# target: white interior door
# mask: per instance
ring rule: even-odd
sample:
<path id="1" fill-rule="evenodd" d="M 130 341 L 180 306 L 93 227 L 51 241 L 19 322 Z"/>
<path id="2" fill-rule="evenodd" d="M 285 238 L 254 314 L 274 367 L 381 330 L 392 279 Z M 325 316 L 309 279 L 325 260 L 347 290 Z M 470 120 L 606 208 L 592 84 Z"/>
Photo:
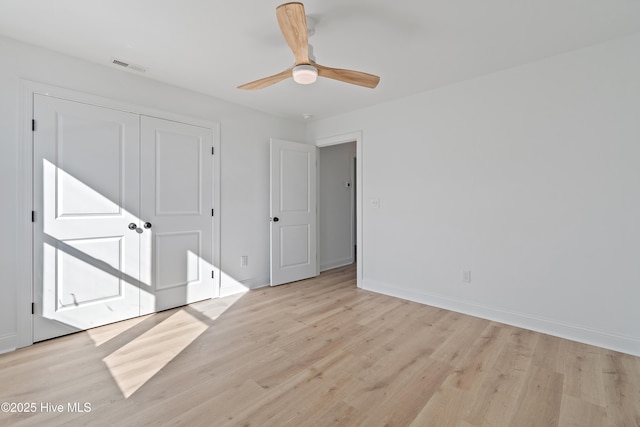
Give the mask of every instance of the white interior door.
<path id="1" fill-rule="evenodd" d="M 145 231 L 141 235 L 141 260 L 142 314 L 162 310 L 218 296 L 219 290 L 214 286 L 212 258 L 213 254 L 213 137 L 211 129 L 145 116 L 141 116 L 141 226 Z"/>
<path id="2" fill-rule="evenodd" d="M 138 115 L 41 95 L 34 95 L 34 116 L 35 120 L 33 169 L 34 183 L 34 341 L 41 340 L 121 320 L 139 315 L 139 233 L 129 228 L 129 224 L 139 224 L 139 122 Z"/>
<path id="3" fill-rule="evenodd" d="M 270 140 L 270 160 L 271 176 L 270 180 L 271 224 L 271 286 L 292 282 L 317 275 L 316 225 L 317 221 L 316 198 L 316 155 L 316 147 L 311 145 L 275 139 Z"/>

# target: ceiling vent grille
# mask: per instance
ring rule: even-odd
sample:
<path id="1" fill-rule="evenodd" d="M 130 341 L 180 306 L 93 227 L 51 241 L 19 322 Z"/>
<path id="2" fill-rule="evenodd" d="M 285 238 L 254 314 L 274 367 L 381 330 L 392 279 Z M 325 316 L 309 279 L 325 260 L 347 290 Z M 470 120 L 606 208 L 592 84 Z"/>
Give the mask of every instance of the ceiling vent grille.
<path id="1" fill-rule="evenodd" d="M 129 64 L 125 62 L 115 59 L 113 59 L 112 63 L 120 66 L 127 67 L 129 66 Z"/>
<path id="2" fill-rule="evenodd" d="M 138 65 L 129 63 L 118 59 L 112 58 L 112 64 L 113 64 L 139 72 L 146 72 L 147 69 L 145 67 Z"/>

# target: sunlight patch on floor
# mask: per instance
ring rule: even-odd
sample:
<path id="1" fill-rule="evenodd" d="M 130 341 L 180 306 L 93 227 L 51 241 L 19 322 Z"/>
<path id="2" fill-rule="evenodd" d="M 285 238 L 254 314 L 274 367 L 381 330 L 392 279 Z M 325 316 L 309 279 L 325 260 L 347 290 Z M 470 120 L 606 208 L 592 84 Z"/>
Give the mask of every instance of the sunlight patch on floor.
<path id="1" fill-rule="evenodd" d="M 96 347 L 98 347 L 111 340 L 142 322 L 146 320 L 149 316 L 142 316 L 108 325 L 107 327 L 101 327 L 90 329 L 86 331 L 88 335 L 93 341 Z"/>
<path id="2" fill-rule="evenodd" d="M 202 322 L 184 310 L 179 310 L 159 324 L 103 359 L 125 398 L 129 397 L 160 371 L 208 328 L 208 325 Z"/>
<path id="3" fill-rule="evenodd" d="M 209 300 L 198 303 L 194 303 L 190 305 L 190 309 L 197 311 L 208 318 L 208 319 L 215 320 L 234 304 L 243 297 L 246 293 L 244 292 L 212 300 Z"/>

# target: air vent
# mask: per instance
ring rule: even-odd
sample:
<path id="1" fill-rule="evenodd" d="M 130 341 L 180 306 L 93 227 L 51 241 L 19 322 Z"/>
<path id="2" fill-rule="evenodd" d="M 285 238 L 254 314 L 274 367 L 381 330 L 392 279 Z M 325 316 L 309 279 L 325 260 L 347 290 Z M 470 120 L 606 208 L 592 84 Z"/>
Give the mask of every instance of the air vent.
<path id="1" fill-rule="evenodd" d="M 125 62 L 115 59 L 113 59 L 112 63 L 120 66 L 127 67 L 129 66 L 129 64 Z"/>
<path id="2" fill-rule="evenodd" d="M 118 59 L 112 58 L 112 64 L 113 64 L 139 72 L 146 72 L 147 69 L 145 67 L 138 65 L 129 63 Z"/>

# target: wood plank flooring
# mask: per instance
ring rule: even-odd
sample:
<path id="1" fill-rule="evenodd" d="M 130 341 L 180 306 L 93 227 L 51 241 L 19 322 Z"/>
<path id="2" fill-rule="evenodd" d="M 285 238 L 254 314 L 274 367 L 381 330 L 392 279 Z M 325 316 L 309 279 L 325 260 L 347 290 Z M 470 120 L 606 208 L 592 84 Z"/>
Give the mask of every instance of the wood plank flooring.
<path id="1" fill-rule="evenodd" d="M 243 295 L 212 300 L 47 341 L 0 356 L 0 402 L 11 402 L 15 410 L 33 409 L 33 413 L 0 413 L 1 426 L 103 426 L 185 425 L 192 426 L 528 426 L 640 426 L 640 358 L 357 289 L 354 265 L 325 272 L 320 277 L 279 287 L 254 290 Z"/>

